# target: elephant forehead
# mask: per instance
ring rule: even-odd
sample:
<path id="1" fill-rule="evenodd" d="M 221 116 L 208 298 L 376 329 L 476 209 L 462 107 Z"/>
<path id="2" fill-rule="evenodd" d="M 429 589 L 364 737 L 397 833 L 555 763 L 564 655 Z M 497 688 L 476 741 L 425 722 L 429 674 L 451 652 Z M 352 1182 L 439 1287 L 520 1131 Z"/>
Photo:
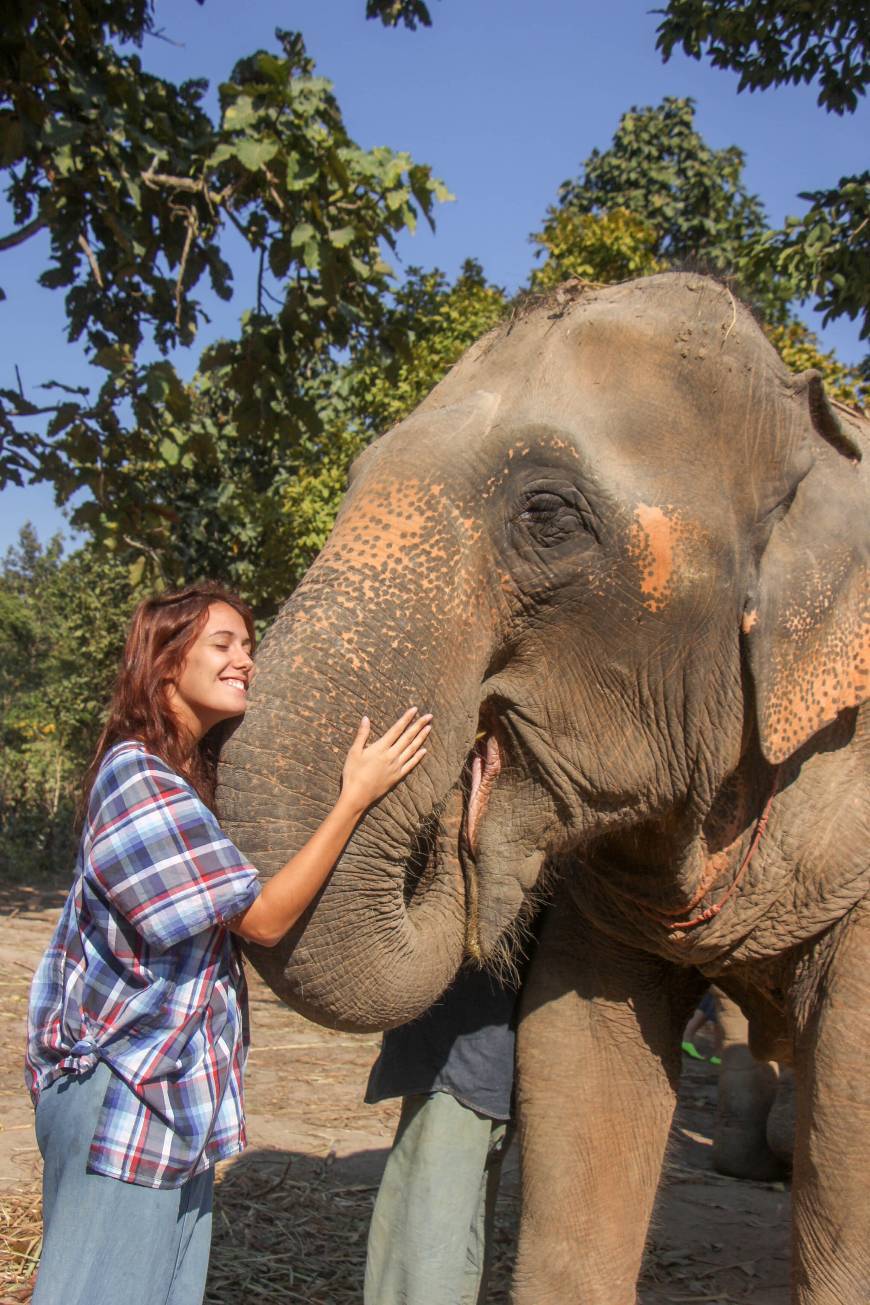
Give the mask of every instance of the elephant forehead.
<path id="1" fill-rule="evenodd" d="M 383 466 L 405 463 L 406 471 L 411 477 L 420 476 L 423 465 L 430 460 L 436 465 L 462 458 L 463 452 L 477 444 L 488 435 L 495 421 L 504 396 L 499 391 L 475 389 L 448 403 L 433 402 L 438 393 L 437 388 L 422 404 L 394 428 L 374 441 L 359 456 L 352 469 L 352 483 L 378 476 Z"/>

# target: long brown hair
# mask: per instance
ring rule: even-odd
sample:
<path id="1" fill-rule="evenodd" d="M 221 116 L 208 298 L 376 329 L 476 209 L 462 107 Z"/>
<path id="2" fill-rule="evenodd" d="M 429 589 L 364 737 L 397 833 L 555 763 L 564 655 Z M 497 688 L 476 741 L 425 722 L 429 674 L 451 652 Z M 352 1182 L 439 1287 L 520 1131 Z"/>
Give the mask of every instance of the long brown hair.
<path id="1" fill-rule="evenodd" d="M 217 757 L 221 736 L 221 725 L 213 727 L 191 751 L 190 738 L 170 705 L 169 689 L 176 682 L 189 651 L 206 622 L 210 606 L 223 601 L 241 615 L 247 629 L 253 651 L 255 637 L 252 611 L 239 597 L 215 582 L 205 582 L 143 600 L 134 612 L 106 720 L 83 784 L 80 817 L 84 812 L 104 754 L 116 743 L 131 739 L 141 742 L 191 783 L 207 804 L 213 803 Z"/>

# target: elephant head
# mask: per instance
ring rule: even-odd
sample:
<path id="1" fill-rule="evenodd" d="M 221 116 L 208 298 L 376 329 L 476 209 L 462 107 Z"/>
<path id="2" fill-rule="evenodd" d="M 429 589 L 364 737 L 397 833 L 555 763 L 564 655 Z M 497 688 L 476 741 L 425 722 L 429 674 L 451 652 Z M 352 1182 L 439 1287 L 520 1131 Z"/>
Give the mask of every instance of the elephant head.
<path id="1" fill-rule="evenodd" d="M 271 953 L 253 949 L 254 962 L 281 997 L 324 1024 L 362 1029 L 398 1024 L 425 1009 L 448 984 L 466 952 L 489 957 L 529 906 L 549 858 L 615 832 L 659 828 L 692 869 L 692 851 L 715 797 L 750 745 L 775 763 L 865 696 L 858 647 L 867 648 L 866 612 L 858 612 L 867 536 L 858 507 L 863 480 L 857 424 L 829 406 L 816 374 L 792 378 L 748 312 L 716 281 L 683 274 L 666 274 L 597 291 L 570 282 L 478 341 L 413 414 L 361 454 L 330 540 L 264 639 L 248 715 L 224 751 L 217 799 L 227 828 L 266 875 L 312 832 L 335 799 L 343 755 L 363 710 L 383 729 L 410 703 L 436 714 L 428 759 L 364 819 L 309 917 Z"/>

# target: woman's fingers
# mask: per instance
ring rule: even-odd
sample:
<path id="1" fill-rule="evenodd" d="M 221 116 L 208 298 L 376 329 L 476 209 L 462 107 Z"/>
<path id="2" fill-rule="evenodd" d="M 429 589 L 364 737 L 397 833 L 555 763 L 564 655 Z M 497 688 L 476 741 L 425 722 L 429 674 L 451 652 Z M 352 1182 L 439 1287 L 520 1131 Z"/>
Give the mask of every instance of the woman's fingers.
<path id="1" fill-rule="evenodd" d="M 395 755 L 401 754 L 417 738 L 424 729 L 428 732 L 431 727 L 432 715 L 427 714 L 411 722 L 402 732 L 393 744 L 391 749 Z"/>
<path id="2" fill-rule="evenodd" d="M 411 758 L 403 763 L 400 770 L 400 778 L 406 775 L 422 761 L 428 750 L 424 747 L 419 749 Z"/>
<path id="3" fill-rule="evenodd" d="M 352 749 L 359 751 L 363 749 L 371 730 L 371 724 L 367 715 L 364 715 L 361 720 L 351 747 Z"/>
<path id="4" fill-rule="evenodd" d="M 431 730 L 431 723 L 421 723 L 419 728 L 408 738 L 410 731 L 406 730 L 402 737 L 394 747 L 400 764 L 404 764 L 407 760 L 418 752 Z"/>
<path id="5" fill-rule="evenodd" d="M 408 725 L 417 716 L 418 708 L 411 707 L 394 723 L 378 741 L 386 747 L 391 747 L 400 737 Z"/>

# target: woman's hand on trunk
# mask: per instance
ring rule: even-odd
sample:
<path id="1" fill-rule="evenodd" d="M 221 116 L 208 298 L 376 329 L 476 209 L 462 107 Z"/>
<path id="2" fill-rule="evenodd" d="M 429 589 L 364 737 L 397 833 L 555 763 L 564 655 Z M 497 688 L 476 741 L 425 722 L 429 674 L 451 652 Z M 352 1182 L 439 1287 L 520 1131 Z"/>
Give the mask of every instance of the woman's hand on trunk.
<path id="1" fill-rule="evenodd" d="M 419 717 L 417 708 L 411 708 L 379 739 L 367 746 L 371 727 L 367 717 L 363 719 L 343 766 L 341 795 L 332 810 L 307 843 L 269 880 L 248 910 L 228 922 L 228 927 L 243 938 L 267 946 L 275 946 L 306 910 L 325 883 L 352 833 L 367 809 L 399 782 L 422 760 L 426 751 L 423 744 L 431 729 L 431 714 Z"/>
<path id="2" fill-rule="evenodd" d="M 362 812 L 390 790 L 421 762 L 427 750 L 423 745 L 431 729 L 432 714 L 418 715 L 418 708 L 409 708 L 382 737 L 368 744 L 371 726 L 367 716 L 363 717 L 353 743 L 347 755 L 342 772 L 342 799 L 349 802 Z"/>

